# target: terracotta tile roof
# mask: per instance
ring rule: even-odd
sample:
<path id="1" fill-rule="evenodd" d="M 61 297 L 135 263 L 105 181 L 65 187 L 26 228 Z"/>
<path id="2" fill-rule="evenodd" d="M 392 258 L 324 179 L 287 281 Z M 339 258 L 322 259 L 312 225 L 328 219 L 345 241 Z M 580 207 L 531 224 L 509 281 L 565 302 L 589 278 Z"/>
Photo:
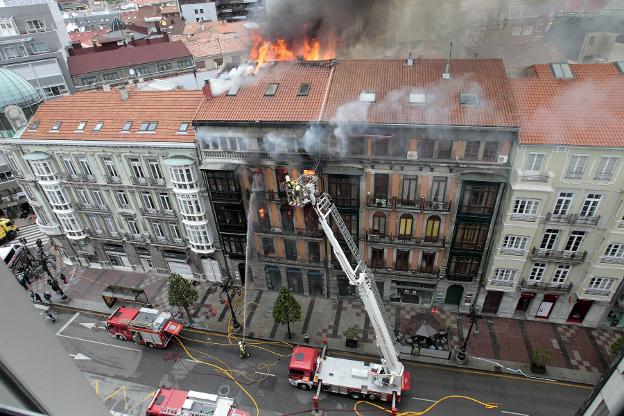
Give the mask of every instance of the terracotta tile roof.
<path id="1" fill-rule="evenodd" d="M 71 56 L 68 59 L 69 70 L 72 75 L 84 74 L 93 72 L 130 66 L 179 58 L 191 57 L 191 54 L 187 47 L 180 41 L 160 43 L 133 47 L 129 46 L 107 51 Z"/>
<path id="2" fill-rule="evenodd" d="M 129 100 L 123 101 L 118 90 L 108 91 L 87 91 L 45 102 L 40 106 L 22 135 L 22 139 L 53 140 L 81 140 L 139 142 L 194 142 L 193 130 L 189 127 L 188 134 L 176 134 L 182 122 L 191 122 L 196 111 L 203 98 L 202 92 L 182 90 L 163 92 L 145 92 L 129 90 Z M 158 125 L 154 133 L 138 133 L 139 127 L 144 121 L 157 121 Z M 126 121 L 133 121 L 130 133 L 121 133 L 122 127 Z M 63 121 L 59 132 L 49 132 L 56 121 Z M 87 122 L 84 133 L 75 132 L 81 120 Z M 103 121 L 104 125 L 99 133 L 92 130 L 98 121 Z M 40 123 L 36 131 L 28 130 L 35 121 Z"/>
<path id="3" fill-rule="evenodd" d="M 84 46 L 91 47 L 93 39 L 99 36 L 105 35 L 107 32 L 107 30 L 99 30 L 95 31 L 75 32 L 70 32 L 69 35 L 72 43 L 76 42 L 80 42 Z"/>
<path id="4" fill-rule="evenodd" d="M 466 60 L 453 60 L 450 67 L 451 80 L 442 79 L 446 61 L 441 59 L 415 59 L 412 66 L 406 65 L 406 60 L 341 60 L 336 66 L 322 119 L 326 121 L 336 120 L 341 121 L 371 123 L 482 126 L 497 126 L 510 127 L 518 125 L 514 104 L 509 83 L 502 61 L 498 59 Z M 460 105 L 460 93 L 476 93 L 479 102 L 475 105 Z M 426 104 L 412 104 L 408 102 L 410 92 L 425 92 Z M 375 92 L 375 103 L 359 103 L 359 95 L 365 91 Z"/>
<path id="5" fill-rule="evenodd" d="M 617 147 L 624 146 L 624 75 L 620 73 L 614 64 L 570 64 L 574 79 L 555 79 L 549 65 L 533 65 L 536 75 L 531 77 L 512 78 L 511 82 L 521 121 L 520 142 L 524 144 L 555 144 L 589 146 Z"/>
<path id="6" fill-rule="evenodd" d="M 246 52 L 249 45 L 235 34 L 222 34 L 212 30 L 189 35 L 172 36 L 172 40 L 181 40 L 187 47 L 194 57 L 200 58 L 240 52 Z"/>
<path id="7" fill-rule="evenodd" d="M 517 127 L 518 123 L 509 83 L 501 60 L 454 60 L 451 66 L 451 80 L 442 80 L 445 61 L 440 59 L 415 60 L 414 66 L 407 66 L 405 60 L 340 60 L 336 65 L 289 62 L 280 62 L 262 68 L 255 77 L 246 77 L 237 96 L 223 96 L 205 100 L 197 114 L 200 120 L 242 121 L 341 121 L 369 123 L 415 124 Z M 426 92 L 426 105 L 408 104 L 408 95 L 414 88 Z M 479 104 L 474 105 L 460 105 L 460 92 L 478 93 Z M 310 81 L 312 86 L 309 97 L 296 96 L 299 84 Z M 361 103 L 358 98 L 363 91 L 376 92 L 375 103 Z M 277 94 L 271 97 L 263 96 L 268 83 L 279 83 Z M 325 87 L 331 83 L 327 96 L 324 98 Z"/>
<path id="8" fill-rule="evenodd" d="M 257 74 L 244 77 L 239 92 L 234 96 L 221 95 L 210 99 L 205 99 L 198 111 L 195 120 L 202 121 L 218 121 L 306 122 L 318 119 L 329 80 L 331 69 L 329 65 L 325 63 L 318 64 L 291 62 L 277 62 L 268 65 L 260 70 Z M 303 83 L 310 83 L 310 90 L 308 96 L 298 96 L 299 86 Z M 266 87 L 272 83 L 279 84 L 274 96 L 265 96 Z"/>
<path id="9" fill-rule="evenodd" d="M 179 11 L 177 5 L 173 5 L 171 6 L 164 6 L 161 8 L 161 12 L 162 14 L 166 14 L 179 13 Z"/>

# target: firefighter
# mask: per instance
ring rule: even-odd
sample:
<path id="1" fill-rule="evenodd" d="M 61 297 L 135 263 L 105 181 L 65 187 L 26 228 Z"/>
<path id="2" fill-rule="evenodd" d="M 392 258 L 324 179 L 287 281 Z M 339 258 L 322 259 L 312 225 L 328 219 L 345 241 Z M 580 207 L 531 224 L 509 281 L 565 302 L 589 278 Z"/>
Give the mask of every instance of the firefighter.
<path id="1" fill-rule="evenodd" d="M 238 344 L 240 356 L 242 358 L 248 358 L 250 355 L 247 349 L 246 343 L 243 341 L 238 341 Z"/>
<path id="2" fill-rule="evenodd" d="M 64 284 L 67 284 L 68 282 L 65 275 L 63 274 L 65 273 L 61 273 L 60 276 L 60 280 L 63 281 Z"/>

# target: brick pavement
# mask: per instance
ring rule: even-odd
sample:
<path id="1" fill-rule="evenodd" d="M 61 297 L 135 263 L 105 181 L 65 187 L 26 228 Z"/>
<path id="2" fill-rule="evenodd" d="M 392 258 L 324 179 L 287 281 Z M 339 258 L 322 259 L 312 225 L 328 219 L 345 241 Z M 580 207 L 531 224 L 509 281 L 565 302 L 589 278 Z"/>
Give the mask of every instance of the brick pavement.
<path id="1" fill-rule="evenodd" d="M 549 376 L 570 381 L 595 382 L 609 363 L 608 347 L 622 332 L 605 328 L 593 329 L 570 325 L 559 325 L 538 321 L 525 321 L 492 317 L 479 319 L 478 331 L 471 336 L 468 351 L 472 356 L 502 362 L 506 366 L 529 373 L 528 366 L 531 351 L 540 346 L 552 352 L 553 358 L 549 368 Z M 327 338 L 330 349 L 345 349 L 343 331 L 352 326 L 358 327 L 360 335 L 360 344 L 357 351 L 377 355 L 377 349 L 374 343 L 374 332 L 361 303 L 354 299 L 333 299 L 304 297 L 296 296 L 302 306 L 302 320 L 292 324 L 293 342 L 303 342 L 303 334 L 308 332 L 311 344 L 320 345 Z M 167 310 L 167 276 L 96 269 L 77 268 L 71 281 L 64 289 L 70 298 L 69 305 L 107 312 L 111 311 L 103 302 L 100 296 L 101 291 L 110 284 L 144 289 L 150 301 L 158 308 Z M 469 319 L 451 310 L 442 310 L 434 314 L 427 308 L 416 305 L 402 305 L 385 303 L 390 323 L 406 334 L 413 332 L 424 320 L 436 329 L 448 328 L 451 348 L 457 350 L 461 345 L 470 325 Z M 248 335 L 263 338 L 286 339 L 286 325 L 275 325 L 270 314 L 277 292 L 250 289 L 247 295 L 248 303 Z M 198 287 L 203 304 L 197 305 L 195 321 L 199 327 L 226 332 L 229 320 L 229 308 L 220 302 L 219 293 L 209 293 L 208 286 L 202 285 Z M 455 365 L 453 361 L 449 361 L 423 357 L 404 356 L 404 358 Z M 473 359 L 467 364 L 475 368 L 493 369 L 491 364 Z M 52 292 L 43 279 L 33 283 L 34 290 Z M 74 268 L 60 264 L 54 275 L 58 275 L 63 271 L 69 278 Z M 240 297 L 234 302 L 237 315 L 242 323 L 242 301 Z M 54 301 L 59 301 L 58 296 L 54 295 Z"/>

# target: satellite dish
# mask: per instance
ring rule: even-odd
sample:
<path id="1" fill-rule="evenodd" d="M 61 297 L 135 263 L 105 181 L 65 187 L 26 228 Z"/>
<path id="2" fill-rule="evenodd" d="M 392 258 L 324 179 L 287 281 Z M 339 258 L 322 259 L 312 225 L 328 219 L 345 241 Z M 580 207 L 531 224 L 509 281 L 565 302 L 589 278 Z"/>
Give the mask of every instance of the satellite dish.
<path id="1" fill-rule="evenodd" d="M 130 76 L 134 76 L 136 72 L 134 69 L 130 68 L 129 71 Z"/>

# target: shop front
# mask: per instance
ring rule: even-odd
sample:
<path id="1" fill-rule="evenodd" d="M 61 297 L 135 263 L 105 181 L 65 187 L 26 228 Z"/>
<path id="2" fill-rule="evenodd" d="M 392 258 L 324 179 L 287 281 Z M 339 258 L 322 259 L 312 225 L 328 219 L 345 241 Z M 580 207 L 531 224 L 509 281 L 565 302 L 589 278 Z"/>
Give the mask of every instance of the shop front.
<path id="1" fill-rule="evenodd" d="M 434 284 L 393 280 L 392 282 L 393 290 L 389 300 L 396 302 L 424 305 L 431 305 L 436 285 Z"/>
<path id="2" fill-rule="evenodd" d="M 547 319 L 549 318 L 554 306 L 558 300 L 559 296 L 550 294 L 545 294 L 540 304 L 536 313 L 535 317 L 541 319 Z"/>
<path id="3" fill-rule="evenodd" d="M 568 317 L 567 322 L 572 323 L 581 323 L 583 322 L 593 303 L 593 301 L 589 300 L 584 300 L 580 299 L 577 300 L 570 313 Z"/>
<path id="4" fill-rule="evenodd" d="M 504 292 L 498 291 L 487 291 L 487 292 L 482 308 L 481 312 L 489 314 L 496 314 L 497 313 L 503 297 Z"/>
<path id="5" fill-rule="evenodd" d="M 528 309 L 531 302 L 535 296 L 535 293 L 523 292 L 522 292 L 516 306 L 515 311 L 517 313 L 525 313 Z"/>

